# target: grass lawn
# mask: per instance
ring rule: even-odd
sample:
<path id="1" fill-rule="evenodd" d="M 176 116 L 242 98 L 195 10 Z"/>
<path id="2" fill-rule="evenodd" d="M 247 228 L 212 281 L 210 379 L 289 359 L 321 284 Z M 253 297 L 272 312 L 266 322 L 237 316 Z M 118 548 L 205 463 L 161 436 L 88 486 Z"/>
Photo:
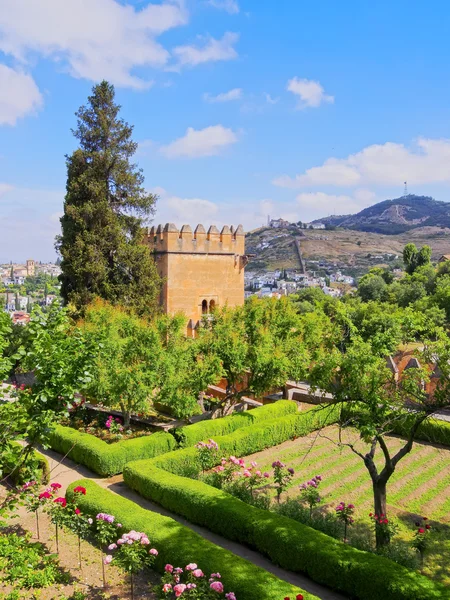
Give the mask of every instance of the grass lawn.
<path id="1" fill-rule="evenodd" d="M 387 490 L 388 516 L 399 524 L 398 538 L 410 540 L 414 532 L 414 522 L 419 515 L 428 517 L 433 528 L 432 546 L 422 572 L 450 586 L 450 450 L 439 446 L 425 443 L 415 443 L 412 452 L 401 460 L 389 482 Z M 368 513 L 373 511 L 371 480 L 361 458 L 357 456 L 347 447 L 337 447 L 338 428 L 333 426 L 325 429 L 252 455 L 246 458 L 246 463 L 255 460 L 262 471 L 271 471 L 272 462 L 278 459 L 296 470 L 289 490 L 282 496 L 296 497 L 299 493 L 298 485 L 316 475 L 323 475 L 323 481 L 319 489 L 324 501 L 325 509 L 332 511 L 339 502 L 352 502 L 356 507 L 356 527 L 371 535 Z M 343 436 L 343 441 L 352 442 L 360 451 L 367 451 L 365 446 L 359 442 L 357 431 L 349 429 Z M 393 436 L 388 438 L 388 446 L 392 453 L 402 445 L 403 440 Z M 270 490 L 274 496 L 276 491 Z"/>

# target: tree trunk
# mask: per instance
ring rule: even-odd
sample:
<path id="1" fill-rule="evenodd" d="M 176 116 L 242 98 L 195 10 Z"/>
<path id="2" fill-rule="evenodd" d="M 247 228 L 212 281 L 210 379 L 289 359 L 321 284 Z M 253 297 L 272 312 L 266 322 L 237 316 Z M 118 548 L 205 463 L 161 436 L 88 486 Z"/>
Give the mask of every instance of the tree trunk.
<path id="1" fill-rule="evenodd" d="M 204 404 L 204 397 L 205 393 L 203 391 L 199 393 L 197 402 L 201 409 L 202 413 L 206 412 L 205 411 Z"/>
<path id="2" fill-rule="evenodd" d="M 123 413 L 124 424 L 124 428 L 128 428 L 130 425 L 130 420 L 131 416 L 130 411 L 124 410 Z"/>
<path id="3" fill-rule="evenodd" d="M 374 504 L 375 513 L 379 519 L 382 514 L 386 518 L 386 483 L 383 481 L 373 482 Z M 390 538 L 388 526 L 376 524 L 376 548 L 379 549 L 390 544 Z"/>

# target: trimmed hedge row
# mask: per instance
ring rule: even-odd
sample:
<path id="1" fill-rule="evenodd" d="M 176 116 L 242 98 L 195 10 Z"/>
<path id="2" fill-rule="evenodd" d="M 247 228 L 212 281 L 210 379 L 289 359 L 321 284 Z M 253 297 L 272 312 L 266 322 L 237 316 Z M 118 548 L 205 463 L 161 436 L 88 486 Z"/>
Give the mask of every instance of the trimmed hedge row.
<path id="1" fill-rule="evenodd" d="M 195 448 L 188 448 L 149 460 L 128 464 L 124 470 L 124 479 L 128 486 L 137 491 L 144 497 L 157 502 L 166 508 L 229 539 L 244 543 L 269 557 L 274 563 L 292 571 L 305 573 L 312 579 L 361 600 L 438 600 L 450 599 L 450 592 L 442 586 L 383 557 L 358 550 L 289 518 L 251 506 L 221 490 L 216 489 L 202 482 L 179 476 L 174 473 L 195 458 Z M 230 453 L 242 456 L 279 443 L 295 435 L 303 435 L 325 423 L 330 424 L 337 416 L 337 408 L 327 411 L 316 409 L 237 431 L 233 434 L 216 439 L 224 454 Z"/>
<path id="2" fill-rule="evenodd" d="M 69 427 L 57 425 L 51 435 L 50 444 L 53 449 L 69 457 L 76 462 L 84 465 L 101 476 L 108 476 L 121 473 L 126 463 L 130 461 L 146 458 L 151 458 L 164 453 L 169 452 L 177 446 L 175 439 L 170 434 L 161 432 L 150 435 L 109 444 L 93 435 L 77 431 Z"/>
<path id="3" fill-rule="evenodd" d="M 219 445 L 222 455 L 245 456 L 279 444 L 291 439 L 303 436 L 322 427 L 335 423 L 339 414 L 336 406 L 331 406 L 324 408 L 314 407 L 306 411 L 266 421 L 252 426 L 239 429 L 228 435 L 214 438 Z M 149 462 L 141 464 L 151 464 L 176 474 L 184 473 L 187 467 L 195 464 L 197 452 L 194 446 L 177 450 L 160 456 Z M 126 477 L 127 465 L 124 470 L 124 480 Z"/>
<path id="4" fill-rule="evenodd" d="M 224 418 L 201 421 L 195 424 L 175 429 L 174 434 L 179 443 L 180 447 L 187 447 L 195 445 L 199 441 L 205 440 L 214 436 L 222 436 L 233 432 L 238 429 L 256 424 L 256 423 L 298 412 L 298 407 L 295 402 L 288 400 L 282 400 L 272 404 L 264 406 L 248 411 L 234 414 Z"/>
<path id="5" fill-rule="evenodd" d="M 443 445 L 450 446 L 450 423 L 445 421 L 429 418 L 419 426 L 415 439 Z M 397 424 L 394 429 L 395 433 L 403 437 L 407 436 L 410 429 L 408 422 L 408 418 L 401 424 Z M 411 421 L 414 419 L 411 416 Z"/>
<path id="6" fill-rule="evenodd" d="M 100 512 L 106 512 L 114 515 L 122 524 L 125 530 L 135 530 L 145 532 L 159 553 L 155 563 L 155 569 L 162 573 L 166 563 L 183 567 L 190 562 L 195 562 L 207 574 L 219 571 L 222 576 L 222 581 L 227 591 L 234 591 L 238 600 L 282 600 L 287 597 L 295 598 L 296 594 L 303 593 L 305 600 L 320 600 L 316 597 L 281 580 L 264 570 L 205 539 L 185 526 L 172 519 L 147 510 L 131 501 L 102 488 L 90 480 L 80 480 L 70 485 L 66 494 L 73 497 L 73 488 L 78 485 L 84 486 L 87 491 L 86 496 L 77 494 L 77 504 L 83 512 L 93 516 Z"/>

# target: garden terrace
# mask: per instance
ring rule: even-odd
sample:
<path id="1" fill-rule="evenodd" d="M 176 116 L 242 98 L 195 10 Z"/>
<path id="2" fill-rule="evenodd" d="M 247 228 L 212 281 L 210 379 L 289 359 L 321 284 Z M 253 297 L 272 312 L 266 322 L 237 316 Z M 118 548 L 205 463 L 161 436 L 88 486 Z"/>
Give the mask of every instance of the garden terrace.
<path id="1" fill-rule="evenodd" d="M 450 592 L 440 585 L 421 575 L 380 556 L 367 552 L 363 552 L 289 518 L 247 504 L 221 490 L 216 489 L 200 481 L 189 479 L 178 474 L 185 473 L 196 459 L 196 450 L 188 447 L 151 460 L 134 462 L 127 465 L 124 471 L 124 481 L 143 496 L 157 502 L 166 508 L 230 539 L 246 544 L 267 556 L 276 564 L 293 571 L 305 573 L 312 579 L 361 600 L 407 600 L 438 599 L 450 598 Z M 326 409 L 313 409 L 298 415 L 291 415 L 242 429 L 216 440 L 223 455 L 245 456 L 277 445 L 287 440 L 303 436 L 337 420 L 337 407 L 330 406 Z M 276 449 L 271 460 L 279 458 Z"/>
<path id="2" fill-rule="evenodd" d="M 90 480 L 80 480 L 72 484 L 68 490 L 68 496 L 72 495 L 74 487 L 81 485 L 88 491 L 85 496 L 77 498 L 77 504 L 84 513 L 94 515 L 100 512 L 107 512 L 114 515 L 122 524 L 125 529 L 145 532 L 159 552 L 154 566 L 162 574 L 165 564 L 184 565 L 190 562 L 197 562 L 206 573 L 220 571 L 225 587 L 234 591 L 238 600 L 276 600 L 302 593 L 305 600 L 319 600 L 315 596 L 299 589 L 277 578 L 268 572 L 204 539 L 199 535 L 172 519 L 147 510 L 130 501 L 102 488 Z"/>

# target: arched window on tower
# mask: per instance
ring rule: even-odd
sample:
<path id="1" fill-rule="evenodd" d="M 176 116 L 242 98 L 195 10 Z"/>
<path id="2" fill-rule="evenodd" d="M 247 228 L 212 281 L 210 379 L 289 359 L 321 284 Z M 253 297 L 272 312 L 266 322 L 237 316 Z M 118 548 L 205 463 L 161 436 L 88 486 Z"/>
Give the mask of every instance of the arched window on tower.
<path id="1" fill-rule="evenodd" d="M 202 314 L 207 314 L 208 312 L 208 303 L 206 299 L 205 298 L 202 302 Z"/>
<path id="2" fill-rule="evenodd" d="M 213 313 L 215 309 L 216 305 L 215 300 L 211 299 L 209 305 L 209 313 Z"/>

